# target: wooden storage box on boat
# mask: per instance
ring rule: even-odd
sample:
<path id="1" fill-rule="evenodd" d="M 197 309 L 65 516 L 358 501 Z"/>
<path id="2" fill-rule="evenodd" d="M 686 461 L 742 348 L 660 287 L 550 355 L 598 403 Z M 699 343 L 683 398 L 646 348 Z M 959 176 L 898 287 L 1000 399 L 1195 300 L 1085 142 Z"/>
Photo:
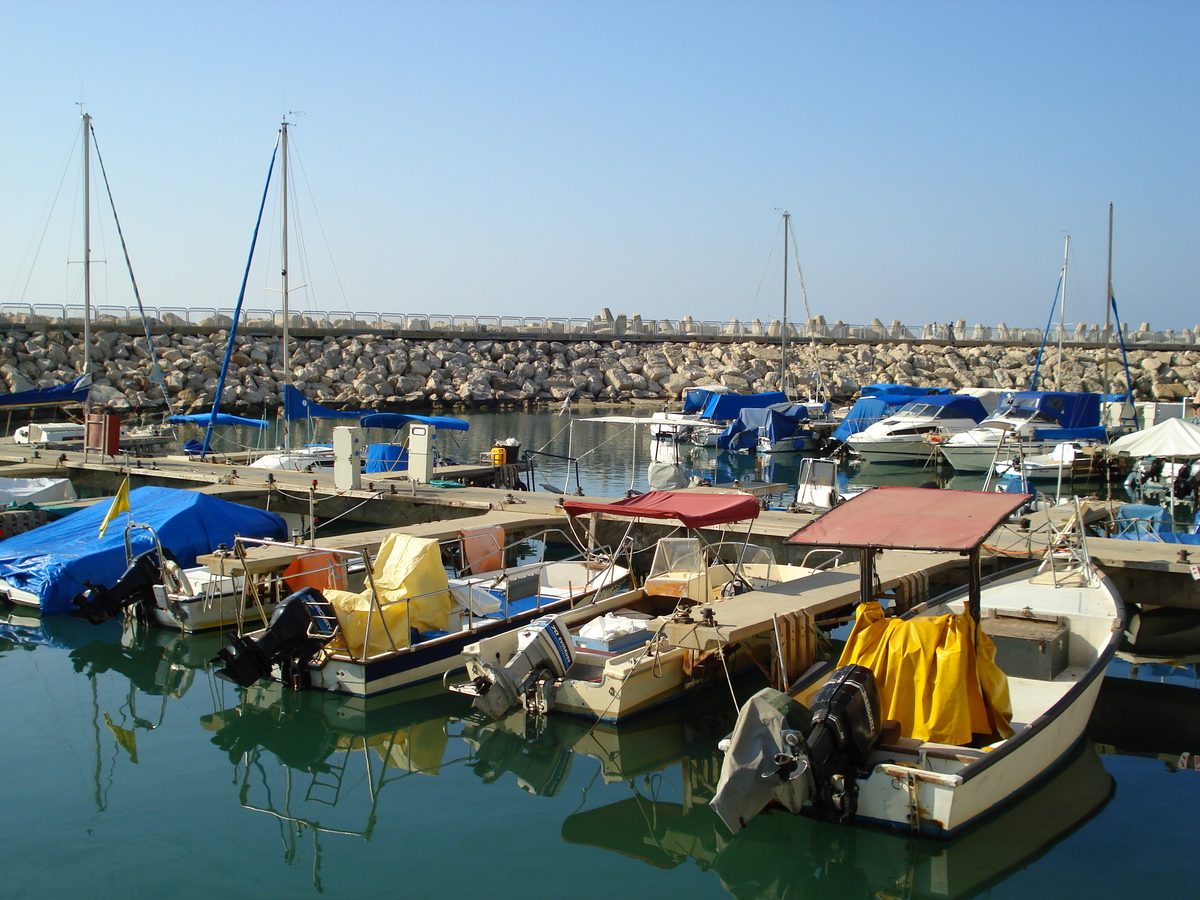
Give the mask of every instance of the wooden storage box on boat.
<path id="1" fill-rule="evenodd" d="M 996 662 L 1007 676 L 1051 681 L 1067 667 L 1069 661 L 1068 644 L 1069 630 L 1066 624 L 1058 619 L 1031 618 L 1019 615 L 993 614 L 982 619 L 982 629 L 992 640 L 996 647 Z"/>

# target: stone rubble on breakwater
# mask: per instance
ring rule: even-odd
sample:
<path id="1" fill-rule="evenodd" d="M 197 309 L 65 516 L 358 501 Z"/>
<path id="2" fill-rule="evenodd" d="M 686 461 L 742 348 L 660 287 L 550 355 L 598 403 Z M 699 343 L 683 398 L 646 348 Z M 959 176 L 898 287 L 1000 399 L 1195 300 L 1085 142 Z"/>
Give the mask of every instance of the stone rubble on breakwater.
<path id="1" fill-rule="evenodd" d="M 695 342 L 409 339 L 346 335 L 292 340 L 293 384 L 313 400 L 337 408 L 462 408 L 527 406 L 565 401 L 676 401 L 688 387 L 721 384 L 740 392 L 778 389 L 780 347 L 755 341 Z M 796 345 L 790 371 L 802 391 L 813 383 L 818 370 L 834 402 L 851 401 L 863 385 L 879 382 L 936 386 L 1026 389 L 1038 354 L 1037 346 L 905 341 L 885 344 L 839 342 Z M 114 412 L 153 412 L 165 408 L 162 391 L 151 383 L 151 353 L 144 338 L 103 330 L 93 335 L 93 405 Z M 154 335 L 154 351 L 176 413 L 211 409 L 228 335 L 218 331 L 211 335 Z M 82 337 L 68 333 L 10 331 L 0 338 L 0 375 L 9 392 L 66 383 L 82 368 Z M 278 407 L 282 374 L 279 337 L 238 337 L 235 342 L 221 408 L 233 413 L 257 413 Z M 1194 397 L 1200 384 L 1200 350 L 1129 350 L 1135 399 L 1168 401 Z M 1100 391 L 1103 385 L 1100 364 L 1107 356 L 1110 384 L 1118 390 L 1124 380 L 1118 348 L 1064 347 L 1061 368 L 1057 348 L 1046 348 L 1042 363 L 1042 387 L 1076 391 Z"/>

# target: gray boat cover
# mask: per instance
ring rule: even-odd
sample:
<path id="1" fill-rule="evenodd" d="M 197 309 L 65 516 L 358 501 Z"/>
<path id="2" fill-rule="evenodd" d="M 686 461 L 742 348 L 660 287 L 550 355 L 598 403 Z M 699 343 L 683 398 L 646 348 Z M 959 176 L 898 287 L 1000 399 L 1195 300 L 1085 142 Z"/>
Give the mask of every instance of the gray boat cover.
<path id="1" fill-rule="evenodd" d="M 780 734 L 783 729 L 796 729 L 807 736 L 811 728 L 811 715 L 803 705 L 786 694 L 771 688 L 764 688 L 750 698 L 741 709 L 726 751 L 715 795 L 710 805 L 734 835 L 772 800 L 779 800 L 792 811 L 799 812 L 807 796 L 807 779 L 802 777 L 785 784 L 769 774 L 777 768 L 773 758 L 783 749 Z"/>

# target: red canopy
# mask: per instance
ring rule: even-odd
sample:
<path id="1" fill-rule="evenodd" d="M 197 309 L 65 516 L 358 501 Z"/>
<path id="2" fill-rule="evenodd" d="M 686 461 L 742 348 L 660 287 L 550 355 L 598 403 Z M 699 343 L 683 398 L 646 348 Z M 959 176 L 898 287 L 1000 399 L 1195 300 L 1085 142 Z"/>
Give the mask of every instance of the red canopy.
<path id="1" fill-rule="evenodd" d="M 565 511 L 572 516 L 595 512 L 626 517 L 676 520 L 690 528 L 698 528 L 757 518 L 760 505 L 754 496 L 743 494 L 689 493 L 669 491 L 651 491 L 638 496 L 611 502 L 591 502 L 567 499 L 563 504 Z"/>
<path id="2" fill-rule="evenodd" d="M 787 539 L 787 543 L 833 547 L 922 550 L 974 551 L 998 525 L 1030 498 L 1027 494 L 928 489 L 892 486 L 881 486 L 865 491 L 798 530 Z"/>

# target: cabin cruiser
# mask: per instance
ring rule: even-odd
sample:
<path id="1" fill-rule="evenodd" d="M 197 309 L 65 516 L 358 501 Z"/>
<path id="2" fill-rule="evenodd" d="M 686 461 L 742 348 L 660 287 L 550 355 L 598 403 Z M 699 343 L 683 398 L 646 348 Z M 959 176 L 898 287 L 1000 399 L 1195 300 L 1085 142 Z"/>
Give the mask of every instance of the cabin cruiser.
<path id="1" fill-rule="evenodd" d="M 950 394 L 923 397 L 913 400 L 886 417 L 846 439 L 846 445 L 856 454 L 869 461 L 902 462 L 928 462 L 936 453 L 935 442 L 974 429 L 987 415 L 979 399 L 968 395 Z"/>
<path id="2" fill-rule="evenodd" d="M 1028 391 L 1006 394 L 993 414 L 982 421 L 974 428 L 954 435 L 936 444 L 942 457 L 958 471 L 987 472 L 997 458 L 1008 458 L 1000 443 L 1014 446 L 1019 441 L 1026 453 L 1034 454 L 1048 452 L 1064 441 L 1095 444 L 1107 440 L 1107 432 L 1101 424 L 1100 395 L 1095 393 Z"/>

